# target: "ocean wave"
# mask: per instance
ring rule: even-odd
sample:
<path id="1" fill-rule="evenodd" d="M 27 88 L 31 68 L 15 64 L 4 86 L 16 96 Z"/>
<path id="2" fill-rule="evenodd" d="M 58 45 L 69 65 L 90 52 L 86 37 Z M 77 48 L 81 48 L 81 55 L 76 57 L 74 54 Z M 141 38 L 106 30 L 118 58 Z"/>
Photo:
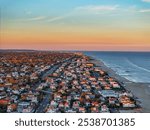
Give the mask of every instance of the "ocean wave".
<path id="1" fill-rule="evenodd" d="M 150 70 L 137 65 L 138 64 L 135 64 L 128 59 L 126 57 L 126 62 L 127 62 L 131 65 L 137 68 L 150 73 Z"/>
<path id="2" fill-rule="evenodd" d="M 141 78 L 134 76 L 130 76 L 132 75 L 128 76 L 122 76 L 125 78 L 129 80 L 130 81 L 138 83 L 150 83 L 150 80 L 144 79 L 146 78 Z"/>
<path id="3" fill-rule="evenodd" d="M 139 57 L 139 55 L 141 56 L 141 54 L 133 53 L 129 55 L 126 54 L 128 53 L 121 53 L 115 54 L 117 53 L 112 54 L 105 52 L 107 53 L 100 53 L 102 52 L 94 53 L 92 52 L 88 54 L 91 56 L 92 56 L 97 59 L 103 62 L 106 66 L 110 68 L 114 71 L 119 75 L 133 82 L 142 83 L 150 83 L 150 69 L 143 66 L 141 65 L 145 65 L 149 66 L 150 64 L 150 62 L 144 60 L 149 58 L 143 56 L 143 57 Z M 134 61 L 139 62 L 143 63 L 142 64 L 139 66 L 140 65 L 135 63 L 130 59 L 134 59 Z"/>

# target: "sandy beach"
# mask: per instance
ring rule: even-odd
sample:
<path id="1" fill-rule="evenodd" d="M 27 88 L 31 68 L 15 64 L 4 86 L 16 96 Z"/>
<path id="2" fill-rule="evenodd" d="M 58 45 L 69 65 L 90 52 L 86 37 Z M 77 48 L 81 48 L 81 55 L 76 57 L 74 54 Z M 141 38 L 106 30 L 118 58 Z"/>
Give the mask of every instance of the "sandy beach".
<path id="1" fill-rule="evenodd" d="M 116 78 L 123 86 L 124 84 L 124 88 L 132 92 L 136 99 L 138 104 L 142 107 L 142 109 L 137 111 L 138 112 L 149 113 L 150 111 L 150 84 L 146 83 L 136 83 L 128 80 L 123 77 L 119 76 L 121 75 L 115 74 L 117 73 L 110 68 L 105 65 L 102 61 L 91 58 L 91 62 L 92 62 L 98 67 L 99 67 L 105 71 L 109 74 L 109 76 Z"/>

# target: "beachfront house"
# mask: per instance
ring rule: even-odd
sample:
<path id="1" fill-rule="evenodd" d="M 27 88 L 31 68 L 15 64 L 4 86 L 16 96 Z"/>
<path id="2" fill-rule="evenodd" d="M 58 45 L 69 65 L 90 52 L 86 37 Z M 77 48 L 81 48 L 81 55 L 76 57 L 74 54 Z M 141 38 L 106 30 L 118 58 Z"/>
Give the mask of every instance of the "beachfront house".
<path id="1" fill-rule="evenodd" d="M 119 95 L 117 95 L 119 94 L 112 90 L 101 90 L 103 91 L 98 91 L 100 95 L 101 93 L 101 95 L 106 98 L 109 97 L 114 97 L 118 98 Z"/>

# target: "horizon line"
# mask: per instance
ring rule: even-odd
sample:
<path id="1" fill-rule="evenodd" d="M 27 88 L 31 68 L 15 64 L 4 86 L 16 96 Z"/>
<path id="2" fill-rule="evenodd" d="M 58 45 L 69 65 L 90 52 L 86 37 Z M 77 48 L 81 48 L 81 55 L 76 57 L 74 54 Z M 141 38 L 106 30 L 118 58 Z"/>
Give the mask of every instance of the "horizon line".
<path id="1" fill-rule="evenodd" d="M 0 49 L 0 51 L 51 51 L 56 52 L 60 51 L 73 52 L 150 52 L 150 49 L 149 51 L 145 50 L 147 51 L 141 50 L 137 50 L 139 51 L 135 50 L 58 50 L 44 49 L 39 50 L 41 49 Z"/>

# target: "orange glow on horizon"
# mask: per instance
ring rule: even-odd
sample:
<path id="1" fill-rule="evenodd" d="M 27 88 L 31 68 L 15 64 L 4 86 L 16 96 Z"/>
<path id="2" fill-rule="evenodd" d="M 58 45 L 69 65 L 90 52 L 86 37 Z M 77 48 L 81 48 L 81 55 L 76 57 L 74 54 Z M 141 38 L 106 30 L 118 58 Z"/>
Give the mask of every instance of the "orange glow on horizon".
<path id="1" fill-rule="evenodd" d="M 26 32 L 28 31 L 21 32 L 17 31 L 13 32 L 7 31 L 9 32 L 2 33 L 1 38 L 1 43 L 0 48 L 19 48 L 40 49 L 47 49 L 62 50 L 60 49 L 67 50 L 75 50 L 73 49 L 82 50 L 131 50 L 129 49 L 136 50 L 140 50 L 145 51 L 150 50 L 150 39 L 145 33 L 139 32 L 135 33 L 131 31 L 132 32 L 124 32 L 114 31 L 114 33 L 110 32 L 106 32 L 100 33 L 102 32 L 90 33 L 86 33 L 78 32 L 80 33 L 74 32 L 44 32 L 43 34 L 43 31 L 39 32 L 34 31 Z"/>

